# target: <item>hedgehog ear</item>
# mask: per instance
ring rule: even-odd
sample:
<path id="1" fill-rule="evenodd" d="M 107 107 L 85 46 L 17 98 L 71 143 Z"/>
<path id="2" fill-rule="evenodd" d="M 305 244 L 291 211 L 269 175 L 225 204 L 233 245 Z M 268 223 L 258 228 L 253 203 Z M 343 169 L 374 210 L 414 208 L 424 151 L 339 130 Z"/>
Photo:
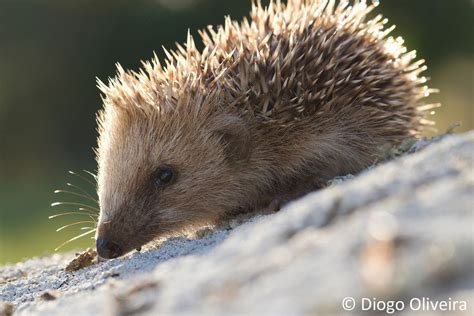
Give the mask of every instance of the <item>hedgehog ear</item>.
<path id="1" fill-rule="evenodd" d="M 232 114 L 226 114 L 222 115 L 219 115 L 214 122 L 213 127 L 213 133 L 219 140 L 224 148 L 224 151 L 229 162 L 233 163 L 247 160 L 250 153 L 250 134 L 243 120 L 239 116 Z"/>

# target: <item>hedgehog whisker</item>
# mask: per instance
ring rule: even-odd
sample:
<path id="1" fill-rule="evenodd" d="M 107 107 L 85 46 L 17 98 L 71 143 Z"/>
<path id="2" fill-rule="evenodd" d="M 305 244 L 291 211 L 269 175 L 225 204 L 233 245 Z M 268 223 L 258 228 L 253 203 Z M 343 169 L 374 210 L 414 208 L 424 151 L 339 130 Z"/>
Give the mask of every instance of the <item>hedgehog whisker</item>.
<path id="1" fill-rule="evenodd" d="M 98 203 L 98 199 L 82 188 L 80 186 L 72 184 L 73 183 L 66 183 L 66 185 L 76 189 L 80 191 L 82 193 L 88 196 L 92 199 L 97 203 Z"/>
<path id="2" fill-rule="evenodd" d="M 97 229 L 94 227 L 89 227 L 91 226 L 87 227 L 81 227 L 80 230 L 92 229 L 95 230 Z"/>
<path id="3" fill-rule="evenodd" d="M 82 211 L 86 211 L 90 213 L 95 216 L 96 214 L 97 216 L 99 212 L 96 210 L 88 209 L 90 208 L 79 207 L 79 209 L 77 210 Z"/>
<path id="4" fill-rule="evenodd" d="M 97 175 L 90 171 L 83 169 L 83 173 L 84 172 L 88 174 L 93 177 L 94 180 L 97 181 Z"/>
<path id="5" fill-rule="evenodd" d="M 56 194 L 60 193 L 64 193 L 80 197 L 87 199 L 96 203 L 97 203 L 97 200 L 87 195 L 86 195 L 72 191 L 65 190 L 59 189 L 61 190 L 55 190 L 54 193 Z"/>
<path id="6" fill-rule="evenodd" d="M 55 252 L 67 244 L 73 241 L 83 237 L 91 233 L 95 232 L 95 229 L 91 230 L 76 236 L 64 242 L 54 249 Z"/>
<path id="7" fill-rule="evenodd" d="M 98 216 L 99 214 L 99 212 L 95 210 L 87 208 L 81 207 L 80 208 L 79 206 L 78 211 L 74 210 L 67 210 L 69 209 L 62 210 L 60 211 L 67 212 L 77 212 L 75 213 L 88 212 L 86 213 L 90 216 Z"/>
<path id="8" fill-rule="evenodd" d="M 96 186 L 96 183 L 94 183 L 90 180 L 80 174 L 70 170 L 69 172 L 68 170 L 69 173 L 78 177 L 84 181 L 90 184 L 94 187 Z"/>
<path id="9" fill-rule="evenodd" d="M 91 221 L 79 221 L 77 222 L 65 225 L 57 229 L 56 232 L 58 232 L 66 228 L 80 224 L 89 223 L 95 224 L 95 222 Z"/>
<path id="10" fill-rule="evenodd" d="M 93 220 L 95 225 L 97 225 L 97 219 L 98 215 L 90 215 L 88 216 L 92 219 L 90 220 Z"/>
<path id="11" fill-rule="evenodd" d="M 77 202 L 56 202 L 51 204 L 52 208 L 53 207 L 61 205 L 68 205 L 75 206 L 79 206 L 85 209 L 92 210 L 97 212 L 101 211 L 99 209 L 89 205 Z"/>
<path id="12" fill-rule="evenodd" d="M 98 217 L 97 216 L 99 215 L 94 215 L 89 213 L 81 212 L 76 212 L 72 211 L 74 212 L 69 212 L 54 214 L 50 216 L 48 216 L 48 219 L 52 219 L 58 217 L 68 215 L 82 215 L 91 217 L 94 216 Z"/>
<path id="13" fill-rule="evenodd" d="M 99 215 L 97 211 L 95 210 L 93 210 L 88 208 L 80 207 L 79 206 L 78 211 L 73 210 L 73 211 L 68 210 L 64 210 L 64 212 L 74 212 L 76 213 L 87 212 L 87 215 L 91 216 L 95 216 L 97 217 Z"/>

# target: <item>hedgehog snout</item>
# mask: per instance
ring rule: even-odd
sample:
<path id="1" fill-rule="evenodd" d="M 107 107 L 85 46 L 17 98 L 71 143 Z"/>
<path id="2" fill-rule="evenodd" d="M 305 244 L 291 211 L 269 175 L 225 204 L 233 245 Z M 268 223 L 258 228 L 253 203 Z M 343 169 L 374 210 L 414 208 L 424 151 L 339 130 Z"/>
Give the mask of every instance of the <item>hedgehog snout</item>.
<path id="1" fill-rule="evenodd" d="M 120 256 L 124 253 L 123 251 L 123 247 L 118 243 L 109 239 L 106 237 L 99 237 L 96 241 L 96 246 L 97 252 L 99 256 L 105 259 L 109 259 L 116 258 Z"/>
<path id="2" fill-rule="evenodd" d="M 110 226 L 111 222 L 108 221 L 103 223 L 99 224 L 98 229 L 98 233 L 96 237 L 96 249 L 99 256 L 105 259 L 109 259 L 116 258 L 124 254 L 124 247 L 121 242 L 114 238 L 110 232 Z"/>

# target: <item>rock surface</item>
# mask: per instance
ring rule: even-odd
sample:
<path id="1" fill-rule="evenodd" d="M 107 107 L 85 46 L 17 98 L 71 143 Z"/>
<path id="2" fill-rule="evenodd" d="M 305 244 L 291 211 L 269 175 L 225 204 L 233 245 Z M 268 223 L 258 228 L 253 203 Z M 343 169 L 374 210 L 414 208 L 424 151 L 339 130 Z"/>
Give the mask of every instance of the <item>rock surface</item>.
<path id="1" fill-rule="evenodd" d="M 72 273 L 63 270 L 74 255 L 70 254 L 36 258 L 15 265 L 0 267 L 0 301 L 11 303 L 18 315 L 130 315 L 134 314 L 159 315 L 339 315 L 345 313 L 342 305 L 343 297 L 353 297 L 355 301 L 354 314 L 361 314 L 365 297 L 371 301 L 371 311 L 391 311 L 380 303 L 375 307 L 373 302 L 401 301 L 404 305 L 402 315 L 472 315 L 474 296 L 474 132 L 461 135 L 449 135 L 417 152 L 380 165 L 345 181 L 339 179 L 326 189 L 310 194 L 288 205 L 276 214 L 256 217 L 232 229 L 215 229 L 199 239 L 173 238 L 158 248 L 96 264 Z M 446 301 L 447 310 L 435 303 Z M 414 148 L 425 147 L 426 143 L 417 143 Z"/>

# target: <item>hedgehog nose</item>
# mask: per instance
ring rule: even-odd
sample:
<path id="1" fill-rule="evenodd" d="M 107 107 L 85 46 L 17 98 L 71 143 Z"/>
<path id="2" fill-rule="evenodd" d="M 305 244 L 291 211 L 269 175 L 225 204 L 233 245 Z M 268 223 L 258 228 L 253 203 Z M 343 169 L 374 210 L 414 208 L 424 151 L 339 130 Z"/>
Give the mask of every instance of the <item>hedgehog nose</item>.
<path id="1" fill-rule="evenodd" d="M 121 246 L 115 242 L 108 240 L 105 238 L 98 238 L 96 241 L 96 246 L 97 252 L 99 256 L 105 259 L 110 259 L 118 257 L 123 254 L 123 251 Z"/>

